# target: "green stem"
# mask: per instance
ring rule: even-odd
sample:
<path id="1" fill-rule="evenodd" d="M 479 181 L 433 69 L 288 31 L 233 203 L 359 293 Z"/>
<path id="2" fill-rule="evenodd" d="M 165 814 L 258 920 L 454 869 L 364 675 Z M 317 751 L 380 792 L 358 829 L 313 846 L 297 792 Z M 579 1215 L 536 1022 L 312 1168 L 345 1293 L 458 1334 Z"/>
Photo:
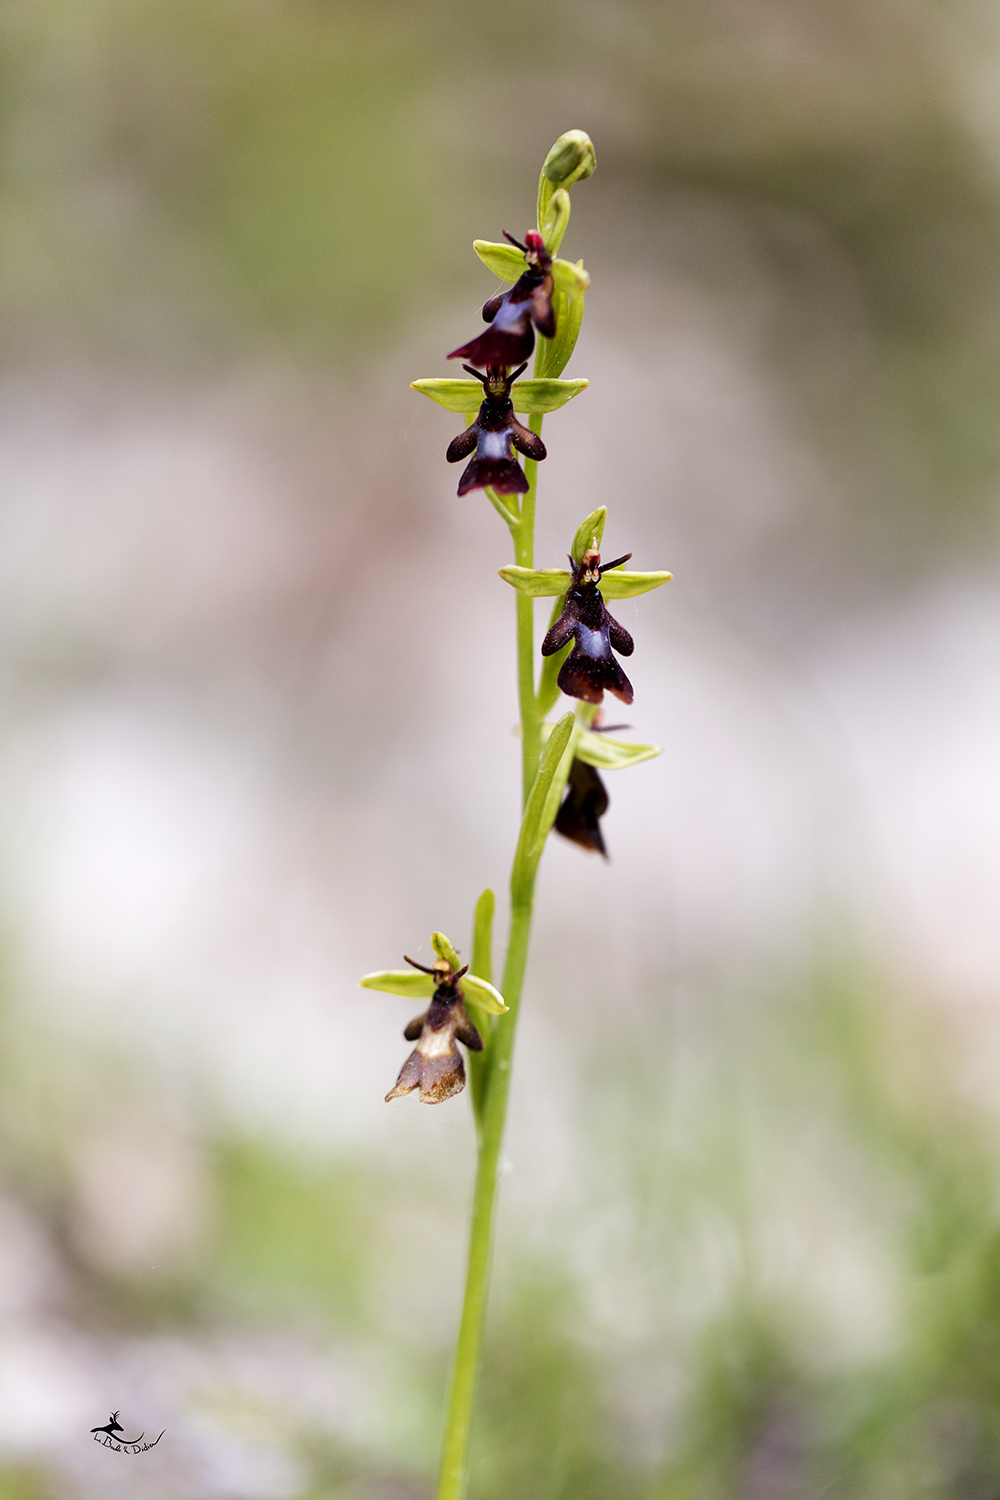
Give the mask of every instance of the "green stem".
<path id="1" fill-rule="evenodd" d="M 453 1365 L 443 1443 L 438 1500 L 465 1500 L 468 1480 L 468 1459 L 474 1401 L 480 1365 L 491 1267 L 495 1203 L 508 1100 L 511 1063 L 529 944 L 535 883 L 534 871 L 512 891 L 511 923 L 501 990 L 510 1013 L 498 1019 L 490 1038 L 479 1126 L 479 1147 L 473 1198 L 464 1299 Z M 522 807 L 526 803 L 537 773 L 541 746 L 541 722 L 535 688 L 533 599 L 516 594 L 517 675 L 522 741 Z M 522 499 L 519 524 L 511 527 L 516 565 L 533 567 L 537 462 L 525 459 L 525 474 L 530 486 Z M 531 417 L 530 429 L 540 436 L 543 420 L 541 415 Z"/>
<path id="2" fill-rule="evenodd" d="M 533 879 L 524 903 L 512 908 L 510 935 L 501 991 L 511 1011 L 496 1027 L 491 1043 L 492 1059 L 480 1143 L 472 1209 L 465 1294 L 454 1361 L 442 1456 L 438 1500 L 465 1500 L 468 1477 L 468 1457 L 474 1399 L 481 1358 L 492 1253 L 495 1201 L 509 1090 L 512 1051 L 529 944 L 534 884 Z"/>

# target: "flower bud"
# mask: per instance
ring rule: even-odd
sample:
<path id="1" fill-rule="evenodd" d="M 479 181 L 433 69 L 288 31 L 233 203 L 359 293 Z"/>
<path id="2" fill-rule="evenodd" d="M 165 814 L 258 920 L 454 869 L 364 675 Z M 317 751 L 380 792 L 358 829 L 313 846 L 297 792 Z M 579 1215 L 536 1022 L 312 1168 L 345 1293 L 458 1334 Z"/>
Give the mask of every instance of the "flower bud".
<path id="1" fill-rule="evenodd" d="M 581 130 L 572 130 L 563 134 L 551 148 L 542 166 L 542 174 L 557 186 L 568 188 L 577 181 L 587 178 L 594 172 L 596 165 L 595 151 L 589 135 Z"/>

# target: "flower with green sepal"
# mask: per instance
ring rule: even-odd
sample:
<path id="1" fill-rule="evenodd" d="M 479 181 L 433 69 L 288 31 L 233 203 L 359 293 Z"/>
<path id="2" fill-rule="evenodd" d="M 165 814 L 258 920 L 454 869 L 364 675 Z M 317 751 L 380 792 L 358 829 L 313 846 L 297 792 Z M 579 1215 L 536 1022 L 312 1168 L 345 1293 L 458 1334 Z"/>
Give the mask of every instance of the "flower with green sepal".
<path id="1" fill-rule="evenodd" d="M 527 367 L 523 364 L 516 370 L 508 374 L 506 369 L 490 367 L 482 377 L 470 366 L 464 367 L 480 381 L 484 397 L 477 416 L 449 445 L 446 454 L 447 462 L 456 462 L 474 453 L 460 479 L 457 494 L 461 496 L 474 489 L 490 487 L 497 495 L 525 493 L 529 483 L 514 456 L 514 449 L 537 462 L 546 459 L 546 448 L 541 438 L 517 421 L 510 396 L 512 380 Z"/>
<path id="2" fill-rule="evenodd" d="M 418 1044 L 403 1065 L 395 1086 L 386 1097 L 387 1102 L 419 1088 L 421 1103 L 439 1103 L 461 1091 L 465 1085 L 465 1067 L 456 1043 L 460 1041 L 474 1051 L 482 1051 L 483 1040 L 465 1005 L 467 1000 L 487 1014 L 504 1014 L 507 1008 L 500 994 L 488 981 L 469 974 L 449 940 L 440 932 L 433 933 L 431 942 L 438 959 L 431 968 L 406 957 L 412 969 L 377 971 L 362 978 L 360 986 L 412 998 L 431 999 L 430 1007 L 406 1026 L 403 1037 Z"/>

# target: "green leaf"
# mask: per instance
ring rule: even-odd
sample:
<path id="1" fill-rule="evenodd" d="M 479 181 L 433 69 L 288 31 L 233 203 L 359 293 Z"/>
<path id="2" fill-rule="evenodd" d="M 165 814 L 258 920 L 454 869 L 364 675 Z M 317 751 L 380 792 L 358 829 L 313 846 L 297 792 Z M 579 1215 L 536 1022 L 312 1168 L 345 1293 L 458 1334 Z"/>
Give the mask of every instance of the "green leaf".
<path id="1" fill-rule="evenodd" d="M 572 637 L 560 651 L 551 656 L 543 658 L 537 694 L 538 714 L 543 720 L 559 698 L 561 692 L 557 680 L 559 671 L 574 645 Z M 556 621 L 562 612 L 565 602 L 564 592 L 555 599 L 549 623 L 549 629 Z M 551 727 L 543 724 L 543 734 Z"/>
<path id="2" fill-rule="evenodd" d="M 672 575 L 668 572 L 626 572 L 616 569 L 602 575 L 600 586 L 601 592 L 606 600 L 613 600 L 631 598 L 661 586 L 671 579 Z"/>
<path id="3" fill-rule="evenodd" d="M 508 282 L 516 282 L 526 269 L 524 253 L 510 244 L 475 240 L 472 245 L 476 253 L 483 262 L 495 275 Z"/>
<path id="4" fill-rule="evenodd" d="M 496 1015 L 507 1013 L 508 1008 L 499 992 L 487 981 L 470 973 L 464 976 L 460 982 L 462 990 L 467 1001 L 489 1014 Z"/>
<path id="5" fill-rule="evenodd" d="M 511 393 L 515 411 L 530 414 L 545 414 L 557 410 L 589 386 L 587 379 L 562 380 L 529 378 L 515 383 Z M 484 398 L 482 384 L 474 380 L 442 378 L 426 378 L 411 382 L 411 387 L 451 412 L 467 415 L 477 412 Z"/>
<path id="6" fill-rule="evenodd" d="M 362 987 L 411 998 L 429 999 L 433 994 L 436 987 L 433 977 L 412 969 L 395 971 L 391 970 L 374 972 L 363 977 L 359 982 Z"/>
<path id="7" fill-rule="evenodd" d="M 590 514 L 577 529 L 570 551 L 575 563 L 580 563 L 586 550 L 595 550 L 600 552 L 607 516 L 607 507 L 601 506 Z"/>
<path id="8" fill-rule="evenodd" d="M 482 892 L 477 902 L 475 910 L 471 968 L 474 973 L 489 982 L 492 976 L 492 931 L 495 907 L 495 898 L 492 889 L 487 889 Z"/>
<path id="9" fill-rule="evenodd" d="M 531 569 L 512 565 L 497 571 L 500 577 L 520 592 L 530 597 L 549 597 L 565 593 L 572 581 L 572 576 L 567 569 Z"/>
<path id="10" fill-rule="evenodd" d="M 583 730 L 574 751 L 577 758 L 598 769 L 608 771 L 626 768 L 652 758 L 662 753 L 661 748 L 654 745 L 629 742 L 589 730 Z"/>
<path id="11" fill-rule="evenodd" d="M 443 933 L 433 932 L 431 936 L 431 944 L 438 958 L 448 963 L 455 972 L 462 967 L 461 959 L 447 937 Z"/>
<path id="12" fill-rule="evenodd" d="M 515 897 L 526 880 L 530 878 L 551 823 L 543 823 L 548 810 L 549 794 L 564 754 L 568 750 L 574 727 L 574 716 L 572 712 L 564 715 L 553 727 L 541 754 L 538 770 L 525 807 L 511 877 L 511 887 Z"/>

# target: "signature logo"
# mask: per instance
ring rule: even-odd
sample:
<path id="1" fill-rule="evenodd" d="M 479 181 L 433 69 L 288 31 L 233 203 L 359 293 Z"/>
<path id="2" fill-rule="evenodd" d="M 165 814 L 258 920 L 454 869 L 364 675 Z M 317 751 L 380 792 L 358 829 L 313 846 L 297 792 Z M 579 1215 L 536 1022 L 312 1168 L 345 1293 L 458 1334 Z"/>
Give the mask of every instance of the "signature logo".
<path id="1" fill-rule="evenodd" d="M 96 1443 L 120 1452 L 137 1453 L 147 1451 L 158 1443 L 164 1434 L 165 1428 L 154 1441 L 144 1441 L 144 1431 L 135 1439 L 129 1439 L 120 1435 L 124 1433 L 124 1427 L 118 1420 L 120 1413 L 116 1411 L 111 1414 L 109 1422 L 103 1426 L 90 1429 Z"/>

